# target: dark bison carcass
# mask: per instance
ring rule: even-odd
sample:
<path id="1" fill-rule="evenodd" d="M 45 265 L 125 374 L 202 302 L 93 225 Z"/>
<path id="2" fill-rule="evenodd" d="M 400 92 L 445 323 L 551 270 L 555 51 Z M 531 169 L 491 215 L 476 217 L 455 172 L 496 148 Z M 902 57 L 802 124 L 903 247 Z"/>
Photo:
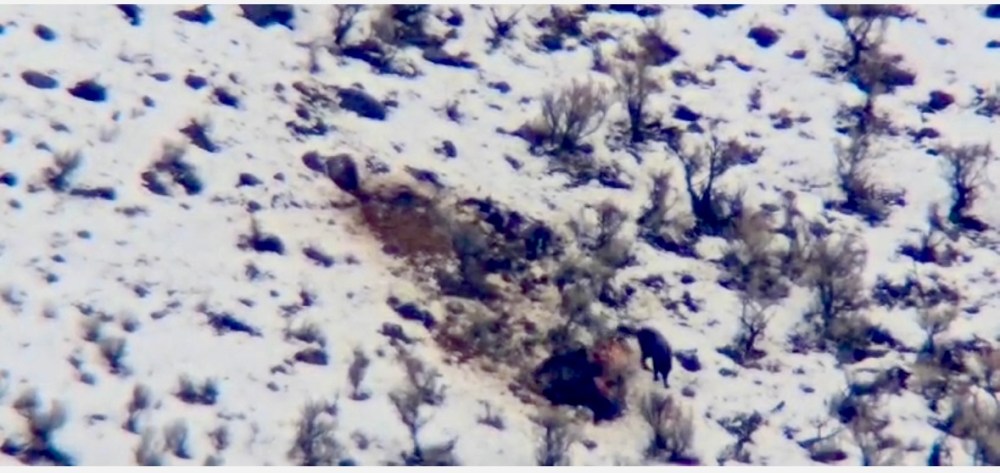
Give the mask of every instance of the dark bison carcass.
<path id="1" fill-rule="evenodd" d="M 553 355 L 541 364 L 535 371 L 535 380 L 543 396 L 553 404 L 585 407 L 592 411 L 595 422 L 613 420 L 621 415 L 624 407 L 624 400 L 619 391 L 610 391 L 599 386 L 603 368 L 593 361 L 587 349 L 582 348 L 568 352 Z"/>

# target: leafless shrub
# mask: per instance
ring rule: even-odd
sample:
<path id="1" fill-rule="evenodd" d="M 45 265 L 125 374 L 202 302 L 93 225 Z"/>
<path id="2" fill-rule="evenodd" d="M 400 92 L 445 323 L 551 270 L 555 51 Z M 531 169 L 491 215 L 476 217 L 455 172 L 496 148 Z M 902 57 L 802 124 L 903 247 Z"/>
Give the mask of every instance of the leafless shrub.
<path id="1" fill-rule="evenodd" d="M 891 212 L 890 206 L 901 197 L 899 193 L 889 191 L 875 181 L 871 171 L 871 163 L 878 158 L 878 153 L 874 148 L 873 142 L 876 136 L 875 131 L 851 128 L 846 144 L 836 144 L 837 170 L 840 187 L 846 199 L 840 205 L 840 209 L 846 212 L 860 215 L 870 224 L 877 224 L 885 221 Z"/>
<path id="2" fill-rule="evenodd" d="M 141 436 L 139 444 L 134 452 L 135 460 L 136 464 L 140 466 L 160 466 L 164 465 L 162 454 L 163 452 L 163 446 L 162 441 L 158 438 L 153 430 L 147 428 Z"/>
<path id="3" fill-rule="evenodd" d="M 730 243 L 721 263 L 726 273 L 720 283 L 725 287 L 742 291 L 750 298 L 764 302 L 775 302 L 787 296 L 789 289 L 782 268 L 783 254 L 773 247 L 774 238 L 772 218 L 767 211 L 761 209 L 753 212 L 745 211 L 737 218 L 732 227 Z"/>
<path id="4" fill-rule="evenodd" d="M 662 173 L 653 176 L 653 184 L 650 199 L 650 203 L 637 221 L 639 228 L 639 237 L 653 246 L 662 250 L 689 256 L 694 255 L 693 250 L 690 246 L 692 242 L 691 233 L 696 223 L 692 214 L 688 212 L 674 212 L 678 207 L 676 203 L 676 191 L 672 192 L 670 184 L 671 173 Z"/>
<path id="5" fill-rule="evenodd" d="M 212 445 L 216 452 L 221 452 L 227 449 L 230 444 L 230 436 L 228 428 L 224 425 L 220 425 L 208 433 Z"/>
<path id="6" fill-rule="evenodd" d="M 751 461 L 749 454 L 745 449 L 747 444 L 753 443 L 752 436 L 759 428 L 763 424 L 764 420 L 760 413 L 755 411 L 751 414 L 743 413 L 730 418 L 720 419 L 718 422 L 727 432 L 736 437 L 736 442 L 728 448 L 727 448 L 723 456 L 724 460 L 730 458 L 742 463 L 750 463 Z"/>
<path id="7" fill-rule="evenodd" d="M 40 402 L 37 390 L 33 388 L 21 393 L 15 400 L 11 406 L 21 415 L 25 417 L 40 406 Z"/>
<path id="8" fill-rule="evenodd" d="M 808 253 L 808 270 L 804 276 L 806 284 L 815 291 L 815 309 L 810 315 L 819 317 L 818 324 L 820 333 L 827 337 L 835 337 L 836 333 L 847 329 L 847 322 L 850 316 L 854 315 L 867 306 L 861 275 L 867 261 L 867 250 L 858 236 L 854 234 L 846 234 L 837 238 L 832 236 L 814 241 Z"/>
<path id="9" fill-rule="evenodd" d="M 674 400 L 672 396 L 665 396 L 659 393 L 651 393 L 645 398 L 640 407 L 643 418 L 652 429 L 653 435 L 651 442 L 646 452 L 648 457 L 660 459 L 670 462 L 676 462 L 685 460 L 692 445 L 693 437 L 693 421 L 690 413 L 683 412 L 681 408 Z"/>
<path id="10" fill-rule="evenodd" d="M 384 45 L 394 48 L 409 46 L 414 46 L 422 48 L 440 46 L 443 42 L 440 38 L 436 38 L 427 34 L 425 30 L 425 22 L 429 13 L 429 5 L 385 5 L 379 10 L 379 14 L 375 16 L 371 24 L 371 29 L 374 37 Z"/>
<path id="11" fill-rule="evenodd" d="M 457 123 L 461 123 L 464 115 L 459 108 L 460 104 L 459 100 L 450 100 L 444 105 L 443 110 L 450 121 Z"/>
<path id="12" fill-rule="evenodd" d="M 949 267 L 955 263 L 961 255 L 951 243 L 958 237 L 954 228 L 945 222 L 945 217 L 941 215 L 938 204 L 934 203 L 929 207 L 928 216 L 929 226 L 919 234 L 916 243 L 905 243 L 899 250 L 901 254 L 910 258 L 919 263 L 932 263 L 944 267 Z"/>
<path id="13" fill-rule="evenodd" d="M 333 30 L 333 47 L 338 50 L 343 47 L 347 35 L 353 26 L 355 17 L 361 11 L 362 5 L 343 4 L 334 6 L 332 22 Z"/>
<path id="14" fill-rule="evenodd" d="M 370 363 L 370 359 L 365 354 L 363 350 L 359 348 L 355 348 L 353 352 L 353 358 L 348 371 L 348 375 L 352 390 L 350 396 L 351 399 L 358 401 L 367 400 L 370 396 L 369 392 L 364 391 L 361 387 L 366 371 Z"/>
<path id="15" fill-rule="evenodd" d="M 1000 86 L 994 86 L 994 90 L 990 93 L 988 93 L 984 90 L 979 88 L 975 88 L 977 95 L 972 107 L 975 107 L 977 114 L 986 117 L 992 117 L 1000 115 Z"/>
<path id="16" fill-rule="evenodd" d="M 189 376 L 184 375 L 179 378 L 179 387 L 176 396 L 185 403 L 191 404 L 214 405 L 217 400 L 219 393 L 217 383 L 214 379 L 207 379 L 199 386 L 194 383 Z"/>
<path id="17" fill-rule="evenodd" d="M 631 238 L 623 233 L 623 226 L 629 219 L 628 214 L 610 201 L 606 200 L 595 205 L 588 205 L 584 211 L 590 211 L 592 219 L 585 215 L 570 222 L 569 226 L 573 233 L 578 247 L 588 255 L 595 263 L 611 270 L 619 269 L 630 263 L 633 258 L 630 242 Z"/>
<path id="18" fill-rule="evenodd" d="M 370 447 L 371 439 L 366 435 L 360 431 L 356 431 L 351 434 L 351 438 L 355 443 L 359 450 L 366 450 Z"/>
<path id="19" fill-rule="evenodd" d="M 80 151 L 69 153 L 59 153 L 54 156 L 53 166 L 45 169 L 44 174 L 45 182 L 53 192 L 67 192 L 70 188 L 70 181 L 73 174 L 79 167 L 82 163 L 82 156 Z"/>
<path id="20" fill-rule="evenodd" d="M 829 417 L 818 417 L 810 420 L 810 425 L 816 428 L 816 432 L 813 437 L 803 441 L 798 442 L 801 446 L 809 451 L 812 460 L 824 463 L 829 463 L 844 460 L 847 456 L 837 445 L 836 437 L 844 431 L 843 427 L 837 429 L 832 432 L 824 433 L 825 428 L 832 423 L 833 419 Z"/>
<path id="21" fill-rule="evenodd" d="M 0 292 L 0 300 L 10 306 L 16 313 L 20 313 L 25 302 L 27 295 L 24 291 L 15 287 L 15 286 L 10 285 L 5 287 Z"/>
<path id="22" fill-rule="evenodd" d="M 998 407 L 1000 407 L 1000 397 L 997 396 L 1000 391 L 1000 350 L 991 348 L 981 353 L 979 353 L 977 357 L 981 372 L 981 376 L 980 387 L 992 396 L 996 401 Z"/>
<path id="23" fill-rule="evenodd" d="M 666 24 L 662 21 L 658 20 L 654 22 L 647 23 L 642 33 L 639 34 L 637 38 L 639 48 L 652 66 L 662 66 L 667 64 L 677 57 L 681 52 L 665 39 L 666 33 Z"/>
<path id="24" fill-rule="evenodd" d="M 458 464 L 452 454 L 457 438 L 440 445 L 425 447 L 419 443 L 419 432 L 428 421 L 420 416 L 420 407 L 426 405 L 426 401 L 416 387 L 411 385 L 404 389 L 391 393 L 390 398 L 400 419 L 409 433 L 413 445 L 411 451 L 402 453 L 401 457 L 405 466 L 450 466 Z"/>
<path id="25" fill-rule="evenodd" d="M 443 403 L 446 386 L 441 385 L 439 382 L 441 375 L 436 369 L 428 368 L 425 363 L 404 349 L 400 349 L 397 357 L 399 361 L 403 363 L 409 387 L 419 396 L 420 402 L 432 406 L 438 406 Z"/>
<path id="26" fill-rule="evenodd" d="M 5 369 L 0 369 L 0 401 L 2 401 L 9 391 L 11 382 L 10 381 L 10 372 Z"/>
<path id="27" fill-rule="evenodd" d="M 492 34 L 488 41 L 491 51 L 497 49 L 505 40 L 509 38 L 518 21 L 517 15 L 521 12 L 521 8 L 517 9 L 505 17 L 501 17 L 497 12 L 495 8 L 491 6 L 490 11 L 491 17 L 487 19 L 487 24 Z"/>
<path id="28" fill-rule="evenodd" d="M 901 75 L 908 74 L 896 67 L 894 62 L 890 62 L 881 50 L 888 19 L 906 19 L 911 15 L 904 6 L 896 5 L 828 5 L 823 7 L 827 14 L 839 22 L 844 30 L 847 41 L 843 47 L 834 50 L 835 62 L 834 70 L 847 76 L 860 87 L 867 92 L 875 95 L 885 91 L 891 92 L 893 86 L 899 84 L 904 79 Z M 909 80 L 912 84 L 912 74 Z"/>
<path id="29" fill-rule="evenodd" d="M 296 328 L 287 330 L 286 333 L 286 337 L 299 340 L 304 343 L 315 343 L 321 348 L 326 347 L 327 340 L 325 335 L 319 325 L 314 322 L 309 322 L 303 324 Z"/>
<path id="30" fill-rule="evenodd" d="M 333 466 L 338 464 L 344 455 L 344 448 L 336 438 L 334 434 L 337 427 L 338 406 L 336 402 L 331 403 L 321 402 L 308 402 L 301 411 L 292 448 L 288 453 L 288 458 L 300 466 Z"/>
<path id="31" fill-rule="evenodd" d="M 121 321 L 121 325 L 123 330 L 128 333 L 133 333 L 138 329 L 140 324 L 137 318 L 131 315 L 129 315 L 124 317 Z"/>
<path id="32" fill-rule="evenodd" d="M 741 366 L 745 366 L 763 357 L 764 353 L 756 347 L 763 337 L 771 316 L 766 315 L 767 307 L 747 296 L 743 296 L 741 313 L 739 318 L 740 326 L 736 336 L 730 345 L 719 351 L 728 356 Z"/>
<path id="33" fill-rule="evenodd" d="M 949 221 L 960 228 L 975 231 L 982 231 L 987 227 L 983 222 L 970 214 L 980 195 L 982 185 L 992 186 L 987 177 L 986 170 L 989 165 L 1000 160 L 1000 156 L 993 152 L 991 145 L 984 145 L 946 146 L 940 148 L 939 152 L 947 164 L 947 179 L 952 191 L 952 202 L 948 215 Z"/>
<path id="34" fill-rule="evenodd" d="M 76 461 L 53 443 L 53 433 L 62 427 L 66 420 L 66 413 L 64 405 L 60 402 L 54 400 L 48 410 L 43 410 L 36 390 L 32 389 L 22 393 L 15 401 L 13 407 L 27 422 L 27 441 L 22 443 L 9 437 L 2 446 L 3 453 L 16 457 L 23 463 L 29 465 L 41 465 L 72 466 Z"/>
<path id="35" fill-rule="evenodd" d="M 571 445 L 578 440 L 578 433 L 571 423 L 569 416 L 559 410 L 551 410 L 531 419 L 542 429 L 541 441 L 536 450 L 536 460 L 539 466 L 564 466 L 569 465 L 569 459 L 567 453 Z"/>
<path id="36" fill-rule="evenodd" d="M 756 148 L 745 145 L 734 139 L 721 140 L 714 132 L 708 139 L 708 143 L 693 150 L 673 149 L 681 163 L 687 192 L 690 199 L 692 212 L 697 222 L 695 229 L 699 234 L 715 236 L 723 234 L 742 212 L 742 192 L 730 195 L 720 192 L 716 186 L 719 178 L 729 170 L 739 165 L 755 163 L 763 152 L 762 148 Z"/>
<path id="37" fill-rule="evenodd" d="M 133 389 L 132 398 L 127 406 L 128 412 L 128 417 L 122 428 L 133 433 L 139 433 L 138 424 L 138 418 L 142 411 L 146 410 L 152 406 L 152 394 L 148 386 L 141 384 L 136 384 Z"/>
<path id="38" fill-rule="evenodd" d="M 953 321 L 958 318 L 959 312 L 959 305 L 953 301 L 941 303 L 943 301 L 932 301 L 939 303 L 934 304 L 929 300 L 921 284 L 917 284 L 916 288 L 922 304 L 918 308 L 918 322 L 926 334 L 925 344 L 921 349 L 921 353 L 932 354 L 937 353 L 937 346 L 935 342 L 935 338 L 942 333 L 946 332 Z"/>
<path id="39" fill-rule="evenodd" d="M 648 118 L 648 112 L 646 106 L 650 95 L 660 91 L 661 87 L 652 74 L 653 60 L 647 50 L 632 52 L 620 45 L 616 53 L 616 61 L 612 74 L 617 86 L 616 90 L 628 113 L 629 123 L 630 142 L 634 144 L 641 143 L 644 139 L 644 131 Z"/>
<path id="40" fill-rule="evenodd" d="M 951 412 L 945 421 L 943 426 L 949 434 L 971 442 L 970 452 L 975 465 L 1000 465 L 1000 418 L 1000 413 L 994 404 L 992 408 L 983 405 L 972 389 L 965 389 L 956 393 L 951 399 Z"/>
<path id="41" fill-rule="evenodd" d="M 607 89 L 591 80 L 583 82 L 574 79 L 568 87 L 558 92 L 546 92 L 541 99 L 542 108 L 540 117 L 528 127 L 540 132 L 549 151 L 559 154 L 575 152 L 583 139 L 597 131 L 605 119 L 609 105 L 609 93 Z"/>
<path id="42" fill-rule="evenodd" d="M 178 420 L 173 423 L 165 427 L 163 431 L 163 438 L 166 449 L 179 458 L 186 459 L 190 459 L 191 457 L 188 446 L 188 439 L 189 431 L 186 423 L 182 420 Z"/>
<path id="43" fill-rule="evenodd" d="M 885 430 L 891 422 L 888 417 L 878 413 L 878 404 L 881 396 L 877 392 L 873 395 L 865 396 L 846 395 L 835 398 L 831 404 L 831 408 L 845 424 L 861 451 L 863 466 L 885 466 L 899 463 L 901 451 L 899 439 L 888 434 Z"/>
<path id="44" fill-rule="evenodd" d="M 117 375 L 127 374 L 128 370 L 123 363 L 123 358 L 127 352 L 125 339 L 118 337 L 107 337 L 101 339 L 99 343 L 101 353 L 107 363 L 111 373 Z"/>
<path id="45" fill-rule="evenodd" d="M 505 424 L 503 418 L 499 412 L 494 411 L 493 406 L 486 401 L 479 401 L 485 410 L 484 414 L 480 415 L 478 419 L 478 423 L 489 426 L 497 430 L 504 430 Z"/>
<path id="46" fill-rule="evenodd" d="M 100 318 L 91 316 L 84 319 L 82 323 L 83 337 L 85 341 L 96 343 L 99 340 L 103 338 L 102 334 L 103 322 Z"/>
<path id="47" fill-rule="evenodd" d="M 535 27 L 542 31 L 538 41 L 541 47 L 549 51 L 554 51 L 562 49 L 567 38 L 580 38 L 583 34 L 581 24 L 586 18 L 586 14 L 579 5 L 552 5 L 550 9 L 550 15 L 535 22 Z"/>

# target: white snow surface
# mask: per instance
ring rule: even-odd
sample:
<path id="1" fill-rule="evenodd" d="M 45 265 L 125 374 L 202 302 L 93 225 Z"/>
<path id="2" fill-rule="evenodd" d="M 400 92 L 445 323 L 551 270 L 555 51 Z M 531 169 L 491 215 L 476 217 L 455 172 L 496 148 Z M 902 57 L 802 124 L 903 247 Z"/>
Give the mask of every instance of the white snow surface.
<path id="1" fill-rule="evenodd" d="M 487 7 L 456 6 L 465 21 L 445 49 L 467 53 L 477 70 L 432 65 L 413 48 L 401 52 L 421 73 L 415 78 L 376 74 L 366 63 L 318 52 L 318 71 L 309 71 L 307 44 L 329 33 L 330 6 L 296 6 L 295 28 L 260 28 L 243 18 L 237 5 L 213 5 L 208 25 L 185 21 L 173 15 L 181 6 L 142 5 L 141 25 L 131 26 L 114 6 L 7 6 L 1 8 L 0 128 L 10 136 L 0 147 L 0 172 L 18 176 L 15 186 L 0 185 L 0 368 L 0 440 L 23 437 L 26 423 L 12 406 L 20 393 L 35 388 L 43 402 L 64 402 L 69 417 L 52 441 L 82 465 L 133 465 L 140 436 L 123 429 L 133 388 L 141 383 L 152 390 L 154 405 L 140 417 L 140 427 L 157 431 L 180 419 L 190 427 L 190 460 L 164 454 L 169 464 L 198 465 L 214 453 L 207 432 L 225 425 L 232 444 L 217 455 L 228 465 L 286 465 L 300 411 L 309 399 L 339 399 L 338 437 L 358 464 L 394 462 L 411 443 L 387 395 L 404 383 L 403 370 L 379 329 L 384 322 L 400 323 L 418 341 L 415 354 L 442 373 L 446 402 L 430 410 L 421 438 L 427 445 L 457 439 L 455 457 L 466 465 L 532 465 L 540 432 L 530 419 L 540 408 L 520 402 L 507 389 L 508 380 L 466 365 L 451 365 L 423 327 L 400 319 L 385 303 L 387 296 L 420 291 L 346 211 L 331 204 L 351 198 L 301 163 L 306 151 L 378 158 L 401 180 L 407 165 L 433 171 L 462 196 L 490 197 L 529 216 L 559 225 L 588 204 L 610 199 L 636 217 L 646 203 L 654 172 L 680 166 L 659 144 L 643 149 L 641 165 L 624 151 L 610 151 L 594 134 L 595 153 L 602 162 L 618 162 L 633 181 L 633 188 L 565 187 L 565 176 L 547 173 L 544 157 L 530 155 L 524 141 L 504 133 L 537 116 L 540 94 L 577 78 L 611 79 L 591 70 L 592 50 L 583 46 L 548 54 L 533 47 L 539 31 L 525 18 L 502 48 L 488 51 Z M 725 120 L 717 131 L 765 148 L 759 163 L 734 169 L 721 185 L 743 184 L 750 202 L 779 202 L 782 191 L 795 190 L 803 213 L 827 212 L 840 228 L 859 230 L 869 248 L 865 283 L 885 274 L 898 282 L 913 266 L 895 250 L 926 224 L 929 204 L 948 205 L 949 193 L 938 159 L 926 152 L 928 143 L 999 144 L 996 120 L 973 113 L 973 87 L 992 89 L 1000 63 L 1000 50 L 985 48 L 1000 27 L 976 6 L 915 6 L 916 19 L 889 22 L 885 44 L 918 79 L 878 101 L 899 129 L 933 127 L 942 137 L 917 144 L 906 134 L 885 138 L 877 179 L 906 193 L 906 202 L 879 228 L 821 206 L 836 197 L 833 118 L 839 104 L 864 100 L 855 86 L 817 74 L 825 67 L 824 48 L 839 45 L 843 31 L 817 6 L 750 5 L 710 20 L 686 6 L 668 6 L 658 19 L 681 56 L 656 71 L 666 86 L 649 105 L 671 125 L 674 106 L 682 103 L 705 116 Z M 698 313 L 667 311 L 652 294 L 640 294 L 622 313 L 663 331 L 676 350 L 696 349 L 703 366 L 697 373 L 674 368 L 670 390 L 695 416 L 693 453 L 707 465 L 735 440 L 716 420 L 757 409 L 766 420 L 747 448 L 756 464 L 809 465 L 809 453 L 796 443 L 814 435 L 813 420 L 829 418 L 827 402 L 846 387 L 845 371 L 913 362 L 913 354 L 896 353 L 856 366 L 840 366 L 830 354 L 792 354 L 786 338 L 810 301 L 806 290 L 797 288 L 779 308 L 762 344 L 769 370 L 746 369 L 716 352 L 737 333 L 738 296 L 715 283 L 720 270 L 713 262 L 664 253 L 637 240 L 637 263 L 619 276 L 624 281 L 662 274 L 674 300 L 687 291 L 700 306 Z M 992 272 L 1000 258 L 991 245 L 962 241 L 968 260 L 938 271 L 980 310 L 963 314 L 946 336 L 995 340 L 1000 330 Z M 397 100 L 385 121 L 368 120 L 344 110 L 328 110 L 322 117 L 332 128 L 325 136 L 298 137 L 288 131 L 298 99 L 293 82 L 347 87 L 358 83 L 372 96 Z M 574 465 L 641 464 L 650 433 L 636 408 L 618 421 L 580 427 L 592 450 L 577 442 L 569 452 Z M 193 120 L 207 122 L 218 153 L 187 145 L 184 156 L 205 184 L 200 194 L 157 195 L 144 188 L 140 176 L 161 154 L 164 145 L 188 143 L 179 130 Z M 924 465 L 931 445 L 941 434 L 928 421 L 935 415 L 917 393 L 890 397 L 891 430 L 909 448 L 899 460 L 905 465 Z M 83 159 L 72 185 L 115 188 L 115 200 L 86 199 L 52 191 L 42 181 L 55 155 L 78 152 Z M 328 365 L 289 364 L 285 373 L 272 371 L 307 345 L 284 337 L 286 327 L 315 322 L 327 338 Z M 82 321 L 104 317 L 103 334 L 126 339 L 125 374 L 111 374 L 96 344 L 83 339 Z M 911 348 L 918 348 L 923 336 L 914 310 L 872 309 L 871 318 Z M 219 401 L 211 406 L 185 404 L 174 395 L 180 376 L 219 381 Z M 589 13 L 584 32 L 604 30 L 618 37 L 642 30 L 644 21 L 632 14 Z M 283 241 L 285 254 L 257 253 L 236 246 L 254 222 Z M 373 358 L 363 384 L 371 399 L 350 400 L 347 370 L 356 347 Z M 198 306 L 231 314 L 261 332 L 215 334 Z M 75 99 L 66 89 L 88 78 L 108 88 L 103 103 Z M 934 115 L 917 110 L 933 89 L 951 92 L 957 103 Z M 482 400 L 500 409 L 507 427 L 500 431 L 478 423 Z M 987 188 L 976 213 L 987 223 L 1000 224 L 995 192 Z M 746 37 L 759 24 L 780 32 L 780 41 L 765 50 Z M 27 69 L 47 74 L 60 83 L 50 90 L 31 87 L 20 76 Z M 810 121 L 775 130 L 768 115 L 784 109 Z M 684 69 L 713 85 L 673 87 L 668 74 Z M 331 267 L 317 265 L 302 254 L 305 247 L 317 247 L 335 258 Z M 213 101 L 212 88 L 222 86 L 240 99 L 237 108 Z M 845 464 L 859 464 L 860 452 L 844 434 Z M 455 124 L 440 110 L 455 99 L 465 119 Z M 459 154 L 450 160 L 434 151 L 444 139 L 453 142 Z M 720 54 L 754 67 L 746 72 L 727 62 L 707 71 Z M 203 76 L 209 84 L 197 91 L 183 83 L 187 74 Z M 57 33 L 52 41 L 41 40 L 32 29 L 41 23 Z M 520 13 L 526 18 L 541 18 L 549 7 L 532 5 Z M 316 300 L 290 315 L 282 307 L 300 303 L 304 292 Z M 241 172 L 260 178 L 261 185 L 236 187 Z M 348 41 L 365 37 L 367 10 Z M 747 108 L 753 89 L 761 90 L 761 109 Z M 447 31 L 450 27 L 432 16 L 430 30 Z M 643 375 L 638 390 L 661 389 Z M 489 86 L 500 80 L 511 85 L 507 94 Z M 353 439 L 358 432 L 371 440 L 363 449 Z M 139 322 L 132 333 L 121 327 L 129 319 Z M 616 105 L 608 122 L 625 117 Z M 251 263 L 262 276 L 247 278 Z M 805 60 L 788 57 L 801 48 Z M 263 207 L 251 215 L 250 200 Z M 681 286 L 685 273 L 696 281 Z M 507 156 L 524 164 L 515 170 Z"/>

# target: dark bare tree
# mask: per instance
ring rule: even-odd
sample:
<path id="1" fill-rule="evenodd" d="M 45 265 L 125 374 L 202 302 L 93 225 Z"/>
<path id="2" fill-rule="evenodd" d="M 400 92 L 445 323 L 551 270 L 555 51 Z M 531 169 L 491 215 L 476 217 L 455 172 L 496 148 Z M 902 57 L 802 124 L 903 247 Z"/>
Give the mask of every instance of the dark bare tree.
<path id="1" fill-rule="evenodd" d="M 946 146 L 939 148 L 940 155 L 944 158 L 947 168 L 947 178 L 952 190 L 952 202 L 948 216 L 950 222 L 962 229 L 977 231 L 981 231 L 987 228 L 983 222 L 970 214 L 974 205 L 981 196 L 981 188 L 985 185 L 990 185 L 986 172 L 988 166 L 1000 159 L 989 144 L 980 145 Z"/>
<path id="2" fill-rule="evenodd" d="M 692 212 L 698 224 L 696 229 L 700 234 L 716 236 L 722 234 L 742 211 L 742 192 L 729 196 L 716 188 L 719 179 L 729 170 L 739 165 L 756 162 L 763 150 L 747 146 L 734 139 L 721 140 L 714 132 L 709 138 L 708 144 L 693 151 L 673 149 L 681 162 L 688 194 L 690 198 Z"/>

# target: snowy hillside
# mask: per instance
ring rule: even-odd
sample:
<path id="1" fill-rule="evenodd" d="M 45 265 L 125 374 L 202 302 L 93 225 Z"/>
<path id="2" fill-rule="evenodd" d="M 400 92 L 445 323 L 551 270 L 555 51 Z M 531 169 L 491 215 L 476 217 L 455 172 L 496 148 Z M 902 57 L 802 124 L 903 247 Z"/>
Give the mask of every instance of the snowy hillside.
<path id="1" fill-rule="evenodd" d="M 1000 174 L 1000 6 L 916 6 L 901 10 L 825 9 L 819 6 L 659 7 L 334 7 L 311 5 L 268 11 L 231 6 L 0 6 L 0 412 L 0 464 L 169 465 L 408 464 L 516 465 L 761 464 L 979 464 L 1000 462 L 1000 323 L 996 268 L 1000 263 L 996 179 Z M 540 392 L 536 369 L 550 356 L 610 338 L 620 324 L 655 328 L 670 342 L 674 360 L 667 389 L 633 356 L 622 373 L 621 416 L 595 423 L 588 408 L 554 407 Z"/>

